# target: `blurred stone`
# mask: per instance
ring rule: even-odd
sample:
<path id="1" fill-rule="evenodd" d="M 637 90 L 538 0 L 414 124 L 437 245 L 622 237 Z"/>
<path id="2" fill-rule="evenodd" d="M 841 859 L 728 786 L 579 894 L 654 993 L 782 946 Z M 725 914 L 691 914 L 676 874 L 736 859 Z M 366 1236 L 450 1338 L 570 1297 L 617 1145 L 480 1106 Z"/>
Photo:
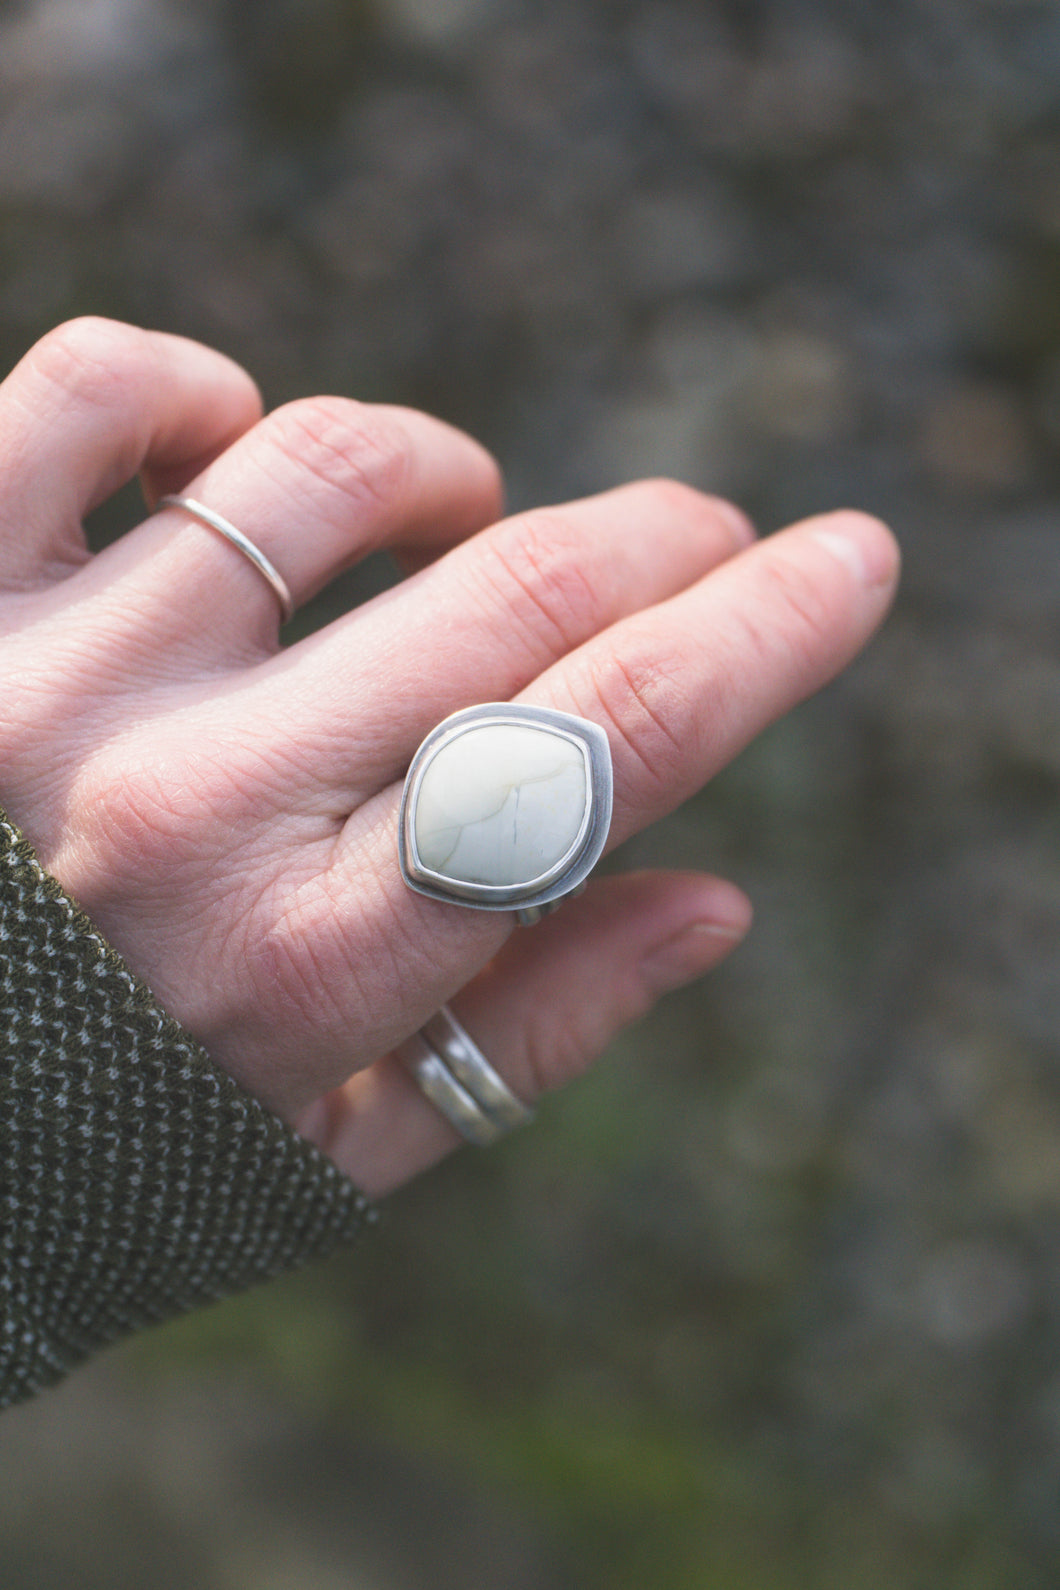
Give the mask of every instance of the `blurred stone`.
<path id="1" fill-rule="evenodd" d="M 973 1345 L 1020 1324 L 1031 1303 L 1029 1276 L 1012 1249 L 984 1239 L 956 1242 L 937 1252 L 928 1260 L 918 1286 L 918 1313 L 924 1328 L 939 1341 L 953 1346 Z"/>
<path id="2" fill-rule="evenodd" d="M 1013 393 L 1004 388 L 981 383 L 968 383 L 942 396 L 928 413 L 921 439 L 921 455 L 928 468 L 948 487 L 964 490 L 989 490 L 1012 489 L 1025 482 L 1030 465 L 1031 447 L 1025 416 Z"/>
<path id="3" fill-rule="evenodd" d="M 773 1070 L 759 1075 L 737 1095 L 729 1109 L 727 1139 L 733 1154 L 752 1170 L 777 1175 L 791 1174 L 812 1159 L 822 1144 L 822 1125 L 815 1107 L 815 1079 L 779 1070 Z"/>
<path id="4" fill-rule="evenodd" d="M 737 484 L 735 449 L 726 413 L 718 406 L 709 387 L 699 392 L 650 392 L 615 400 L 597 415 L 588 445 L 593 471 L 603 483 L 615 484 L 651 474 L 663 475 L 718 492 L 732 492 Z"/>
<path id="5" fill-rule="evenodd" d="M 783 22 L 774 28 L 769 47 L 749 63 L 745 102 L 742 108 L 743 132 L 751 143 L 783 148 L 788 157 L 805 155 L 846 135 L 857 113 L 876 95 L 871 67 L 840 33 L 783 27 Z"/>
<path id="6" fill-rule="evenodd" d="M 25 99 L 0 112 L 0 203 L 42 203 L 74 215 L 85 214 L 130 180 L 134 166 L 128 142 L 128 120 L 118 105 L 96 104 L 88 109 L 75 101 L 54 101 L 45 110 Z"/>
<path id="7" fill-rule="evenodd" d="M 1023 1218 L 1060 1209 L 1060 1119 L 1030 1080 L 1022 1087 L 1014 1087 L 1009 1077 L 999 1075 L 988 1106 L 977 1125 L 976 1138 L 987 1156 L 988 1173 L 1000 1206 Z"/>
<path id="8" fill-rule="evenodd" d="M 716 287 L 739 273 L 745 252 L 744 230 L 739 215 L 718 191 L 713 192 L 701 182 L 694 193 L 658 187 L 630 195 L 619 212 L 616 245 L 631 292 L 651 298 L 703 286 Z"/>
<path id="9" fill-rule="evenodd" d="M 935 1424 L 927 1424 L 911 1436 L 894 1473 L 885 1478 L 884 1489 L 888 1501 L 899 1513 L 917 1526 L 929 1528 L 961 1522 L 971 1508 L 982 1504 L 988 1491 L 987 1479 L 981 1464 L 976 1461 L 967 1443 L 955 1432 Z"/>
<path id="10" fill-rule="evenodd" d="M 845 354 L 839 346 L 813 334 L 793 329 L 768 335 L 759 346 L 746 397 L 752 420 L 772 434 L 804 443 L 821 443 L 850 426 L 855 418 L 854 390 Z"/>
<path id="11" fill-rule="evenodd" d="M 506 16 L 512 9 L 512 0 L 381 0 L 379 11 L 383 25 L 404 39 L 430 50 L 452 47 L 463 42 L 484 26 Z"/>
<path id="12" fill-rule="evenodd" d="M 15 83 L 107 80 L 112 83 L 133 69 L 138 71 L 160 58 L 188 34 L 190 21 L 168 0 L 29 0 L 15 8 L 12 16 L 0 18 L 0 80 Z"/>
<path id="13" fill-rule="evenodd" d="M 1035 405 L 1035 416 L 1053 445 L 1060 449 L 1060 351 L 1045 359 L 1039 375 L 1034 395 Z M 1058 234 L 1060 234 L 1060 220 L 1058 220 Z M 1058 197 L 1058 208 L 1060 208 L 1060 197 Z"/>

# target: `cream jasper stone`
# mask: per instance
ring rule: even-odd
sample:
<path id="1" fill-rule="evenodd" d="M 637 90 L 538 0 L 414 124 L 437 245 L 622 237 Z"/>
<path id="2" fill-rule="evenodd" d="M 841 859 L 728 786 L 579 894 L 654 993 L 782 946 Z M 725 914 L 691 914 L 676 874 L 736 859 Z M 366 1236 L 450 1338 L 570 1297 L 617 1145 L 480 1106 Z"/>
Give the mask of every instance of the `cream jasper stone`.
<path id="1" fill-rule="evenodd" d="M 421 864 L 432 871 L 462 883 L 504 886 L 527 884 L 548 874 L 569 855 L 584 833 L 589 797 L 589 777 L 585 752 L 574 740 L 543 727 L 494 723 L 471 728 L 441 746 L 429 762 L 419 781 L 414 814 L 415 842 Z"/>

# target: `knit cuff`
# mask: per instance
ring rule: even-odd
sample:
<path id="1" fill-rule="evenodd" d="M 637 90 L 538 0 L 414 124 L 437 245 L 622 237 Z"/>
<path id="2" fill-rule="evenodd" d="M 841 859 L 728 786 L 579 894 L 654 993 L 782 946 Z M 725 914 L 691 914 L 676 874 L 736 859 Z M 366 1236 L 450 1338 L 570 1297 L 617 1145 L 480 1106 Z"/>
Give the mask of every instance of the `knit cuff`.
<path id="1" fill-rule="evenodd" d="M 30 846 L 0 811 L 0 1407 L 28 1397 L 108 1342 L 301 1265 L 352 1238 L 373 1213 L 370 1204 L 330 1161 L 238 1087 L 160 1006 L 36 859 Z"/>

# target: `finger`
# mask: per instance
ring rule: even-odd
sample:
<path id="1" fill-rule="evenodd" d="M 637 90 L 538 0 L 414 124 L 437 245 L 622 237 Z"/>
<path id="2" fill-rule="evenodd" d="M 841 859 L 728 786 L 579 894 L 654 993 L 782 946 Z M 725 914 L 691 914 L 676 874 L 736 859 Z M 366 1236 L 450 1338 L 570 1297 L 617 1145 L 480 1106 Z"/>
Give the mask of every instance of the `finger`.
<path id="1" fill-rule="evenodd" d="M 242 693 L 240 710 L 267 714 L 274 735 L 302 748 L 301 765 L 308 781 L 349 810 L 361 796 L 402 775 L 413 750 L 428 730 L 453 710 L 482 699 L 509 699 L 552 663 L 616 621 L 687 586 L 750 543 L 754 531 L 733 506 L 670 481 L 640 482 L 583 501 L 514 516 L 462 545 L 427 570 L 301 645 L 295 671 L 288 655 L 270 670 L 266 667 L 252 694 Z M 349 723 L 361 725 L 357 756 L 351 756 Z"/>
<path id="2" fill-rule="evenodd" d="M 515 935 L 493 963 L 452 1002 L 455 1012 L 511 1089 L 526 1103 L 582 1073 L 622 1028 L 643 1016 L 663 993 L 703 974 L 721 961 L 748 931 L 751 910 L 744 896 L 730 884 L 692 874 L 644 873 L 598 880 L 587 894 L 531 933 Z M 296 1125 L 372 1197 L 388 1192 L 460 1144 L 456 1132 L 419 1091 L 400 1061 L 389 1055 L 302 1114 Z"/>
<path id="3" fill-rule="evenodd" d="M 272 412 L 185 486 L 188 494 L 227 520 L 252 541 L 279 572 L 298 606 L 338 573 L 372 551 L 410 537 L 449 545 L 492 521 L 500 510 L 501 486 L 497 464 L 477 442 L 442 422 L 410 410 L 325 397 L 296 401 Z M 95 578 L 110 581 L 112 601 L 141 615 L 141 628 L 149 624 L 171 647 L 191 646 L 206 667 L 216 660 L 245 661 L 248 646 L 275 650 L 280 611 L 275 594 L 251 561 L 220 536 L 175 507 L 166 509 L 101 555 Z"/>
<path id="4" fill-rule="evenodd" d="M 199 469 L 258 419 L 261 401 L 250 377 L 231 360 L 187 339 L 88 317 L 65 324 L 37 343 L 0 386 L 0 467 L 6 486 L 0 505 L 0 582 L 14 587 L 42 583 L 83 563 L 87 555 L 81 525 L 83 515 L 144 469 L 151 481 L 182 480 Z"/>
<path id="5" fill-rule="evenodd" d="M 766 539 L 671 600 L 639 613 L 595 638 L 538 679 L 521 699 L 571 712 L 600 724 L 608 732 L 614 765 L 615 798 L 611 845 L 677 807 L 732 759 L 760 731 L 836 675 L 866 643 L 885 615 L 895 592 L 899 552 L 887 527 L 863 514 L 842 512 L 818 518 Z"/>

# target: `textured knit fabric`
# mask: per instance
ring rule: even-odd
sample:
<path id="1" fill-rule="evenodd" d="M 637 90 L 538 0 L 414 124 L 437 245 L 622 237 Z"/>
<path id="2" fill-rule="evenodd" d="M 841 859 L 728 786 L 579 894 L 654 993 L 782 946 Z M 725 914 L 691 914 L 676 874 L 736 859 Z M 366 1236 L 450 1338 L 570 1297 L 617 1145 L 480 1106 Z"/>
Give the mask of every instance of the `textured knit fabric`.
<path id="1" fill-rule="evenodd" d="M 40 866 L 28 844 L 0 812 L 0 1407 L 27 1397 L 109 1341 L 292 1268 L 352 1237 L 372 1213 L 367 1202 L 336 1168 L 217 1069 L 196 1041 L 158 1007 L 151 994 Z"/>

